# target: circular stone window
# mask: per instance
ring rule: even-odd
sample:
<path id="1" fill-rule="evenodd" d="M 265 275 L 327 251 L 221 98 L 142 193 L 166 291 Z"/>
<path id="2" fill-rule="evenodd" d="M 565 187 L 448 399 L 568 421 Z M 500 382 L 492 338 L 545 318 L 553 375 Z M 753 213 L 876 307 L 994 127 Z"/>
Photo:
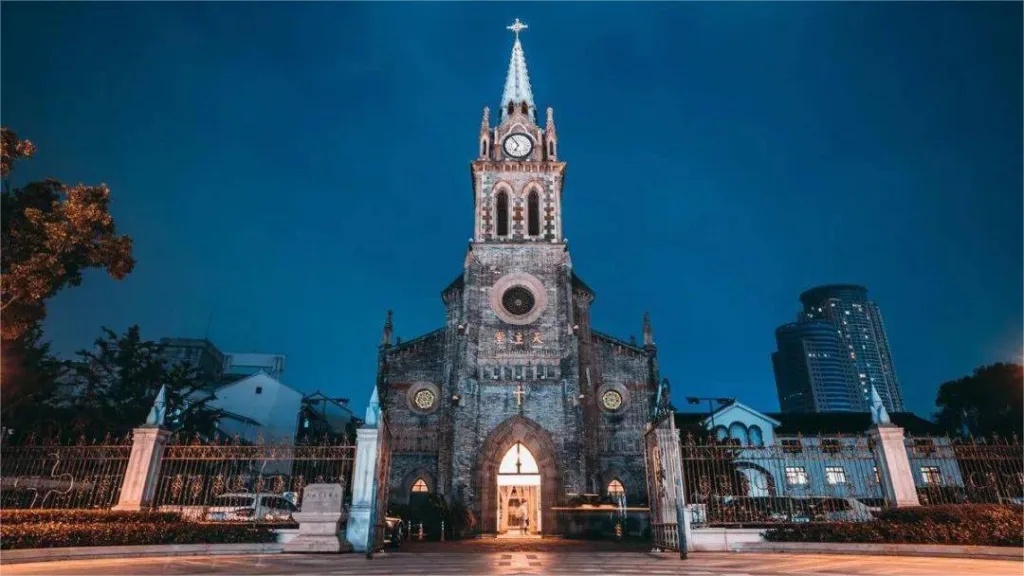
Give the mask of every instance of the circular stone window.
<path id="1" fill-rule="evenodd" d="M 411 385 L 406 393 L 406 398 L 409 409 L 413 412 L 422 415 L 426 415 L 433 412 L 437 409 L 440 392 L 438 388 L 435 384 L 428 382 L 418 382 Z"/>
<path id="2" fill-rule="evenodd" d="M 532 323 L 538 319 L 545 309 L 547 301 L 547 296 L 544 285 L 534 276 L 524 273 L 513 273 L 499 279 L 490 289 L 490 301 L 491 307 L 500 320 L 513 325 L 526 325 Z"/>
<path id="3" fill-rule="evenodd" d="M 422 410 L 429 410 L 434 404 L 436 397 L 432 391 L 428 389 L 422 389 L 414 395 L 414 403 L 416 407 Z"/>
<path id="4" fill-rule="evenodd" d="M 608 390 L 602 395 L 601 400 L 603 405 L 607 410 L 614 411 L 619 409 L 622 404 L 622 396 L 617 390 Z"/>
<path id="5" fill-rule="evenodd" d="M 528 314 L 534 307 L 536 302 L 534 297 L 530 290 L 522 286 L 517 285 L 510 288 L 505 291 L 502 296 L 502 306 L 508 313 L 517 316 L 522 316 Z"/>

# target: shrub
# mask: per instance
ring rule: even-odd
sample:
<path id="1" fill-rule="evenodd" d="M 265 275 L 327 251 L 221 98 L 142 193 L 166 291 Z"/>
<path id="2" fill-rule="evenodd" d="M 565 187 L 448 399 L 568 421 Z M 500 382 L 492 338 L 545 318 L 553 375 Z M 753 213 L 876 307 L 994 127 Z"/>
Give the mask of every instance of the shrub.
<path id="1" fill-rule="evenodd" d="M 160 512 L 119 512 L 104 510 L 2 510 L 0 514 L 0 549 L 50 548 L 61 547 L 215 543 L 267 543 L 276 541 L 276 536 L 271 527 L 264 525 L 192 522 L 184 521 L 178 513 Z"/>
<path id="2" fill-rule="evenodd" d="M 2 509 L 0 513 L 0 524 L 5 525 L 57 522 L 73 524 L 137 523 L 142 522 L 146 523 L 161 524 L 178 523 L 183 521 L 180 514 L 175 512 L 121 511 L 116 511 L 96 509 L 76 509 L 16 510 Z"/>
<path id="3" fill-rule="evenodd" d="M 889 509 L 881 512 L 874 521 L 818 524 L 793 524 L 771 528 L 765 532 L 765 540 L 781 542 L 898 543 L 1003 546 L 1024 547 L 1024 510 L 1021 506 L 998 505 L 963 505 Z"/>

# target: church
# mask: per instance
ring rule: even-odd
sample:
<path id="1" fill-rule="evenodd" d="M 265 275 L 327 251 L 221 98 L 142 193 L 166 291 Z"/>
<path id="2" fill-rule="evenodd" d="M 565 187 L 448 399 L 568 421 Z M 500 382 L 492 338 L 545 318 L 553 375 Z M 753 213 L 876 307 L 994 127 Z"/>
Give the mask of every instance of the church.
<path id="1" fill-rule="evenodd" d="M 643 315 L 643 342 L 626 341 L 599 332 L 590 325 L 595 293 L 575 271 L 563 230 L 564 185 L 567 163 L 559 159 L 559 137 L 551 107 L 539 119 L 519 34 L 527 27 L 517 20 L 510 27 L 514 41 L 499 110 L 493 115 L 484 107 L 478 138 L 477 157 L 470 162 L 473 192 L 473 234 L 460 274 L 440 293 L 447 312 L 443 326 L 411 340 L 392 342 L 393 322 L 389 311 L 379 351 L 377 389 L 391 433 L 390 501 L 407 504 L 414 496 L 433 493 L 462 502 L 475 516 L 477 533 L 530 535 L 558 533 L 557 511 L 578 495 L 601 495 L 630 506 L 647 503 L 643 435 L 652 413 L 668 404 L 668 386 L 659 379 L 657 351 L 648 316 Z"/>

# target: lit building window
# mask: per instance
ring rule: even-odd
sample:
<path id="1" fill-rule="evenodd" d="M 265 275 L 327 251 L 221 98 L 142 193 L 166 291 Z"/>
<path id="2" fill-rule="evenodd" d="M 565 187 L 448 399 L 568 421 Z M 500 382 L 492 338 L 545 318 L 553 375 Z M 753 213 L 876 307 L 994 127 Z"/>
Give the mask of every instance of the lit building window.
<path id="1" fill-rule="evenodd" d="M 791 486 L 808 485 L 808 477 L 804 467 L 785 467 L 786 483 Z"/>
<path id="2" fill-rule="evenodd" d="M 926 485 L 941 485 L 943 481 L 941 471 L 938 466 L 924 466 L 920 468 L 923 483 Z"/>
<path id="3" fill-rule="evenodd" d="M 607 493 L 612 496 L 624 495 L 625 492 L 624 487 L 621 482 L 617 479 L 613 479 L 607 486 Z"/>
<path id="4" fill-rule="evenodd" d="M 827 466 L 825 469 L 826 482 L 830 485 L 839 485 L 846 484 L 846 478 L 845 469 L 840 466 Z"/>
<path id="5" fill-rule="evenodd" d="M 428 493 L 429 489 L 424 479 L 419 477 L 413 484 L 411 490 L 412 493 Z"/>

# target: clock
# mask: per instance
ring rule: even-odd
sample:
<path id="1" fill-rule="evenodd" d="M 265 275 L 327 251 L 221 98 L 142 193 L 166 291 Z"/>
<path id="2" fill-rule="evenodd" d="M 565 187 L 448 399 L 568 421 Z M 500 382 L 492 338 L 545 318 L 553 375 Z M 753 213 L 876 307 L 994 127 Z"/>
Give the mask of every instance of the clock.
<path id="1" fill-rule="evenodd" d="M 523 133 L 514 133 L 505 138 L 503 144 L 503 148 L 506 154 L 512 158 L 521 159 L 529 156 L 533 149 L 533 141 L 529 136 Z"/>

